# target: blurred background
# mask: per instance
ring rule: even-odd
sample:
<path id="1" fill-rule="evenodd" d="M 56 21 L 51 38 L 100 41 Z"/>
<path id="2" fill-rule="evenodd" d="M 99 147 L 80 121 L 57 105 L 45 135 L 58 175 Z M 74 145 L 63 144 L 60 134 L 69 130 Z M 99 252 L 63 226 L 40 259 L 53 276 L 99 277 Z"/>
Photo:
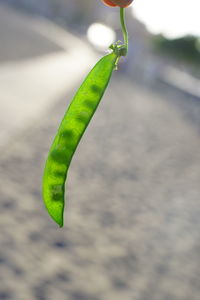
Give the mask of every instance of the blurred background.
<path id="1" fill-rule="evenodd" d="M 100 0 L 0 0 L 0 145 L 1 149 L 0 168 L 1 173 L 0 188 L 0 299 L 27 300 L 131 300 L 199 300 L 200 290 L 200 98 L 200 23 L 199 14 L 200 4 L 195 0 L 186 1 L 170 0 L 165 2 L 158 0 L 135 0 L 126 13 L 130 39 L 129 56 L 121 59 L 118 70 L 114 74 L 104 98 L 79 146 L 70 168 L 66 189 L 65 227 L 59 230 L 45 211 L 41 196 L 41 182 L 46 156 L 60 121 L 73 95 L 86 74 L 114 40 L 122 39 L 117 9 L 104 6 Z"/>

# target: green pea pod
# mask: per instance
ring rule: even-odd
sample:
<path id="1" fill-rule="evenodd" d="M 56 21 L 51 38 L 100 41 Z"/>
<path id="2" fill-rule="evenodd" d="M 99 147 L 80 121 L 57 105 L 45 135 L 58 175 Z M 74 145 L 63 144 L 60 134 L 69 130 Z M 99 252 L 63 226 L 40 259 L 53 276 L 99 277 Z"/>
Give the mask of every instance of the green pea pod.
<path id="1" fill-rule="evenodd" d="M 116 65 L 119 56 L 114 52 L 103 57 L 94 67 L 90 72 L 75 95 L 61 123 L 49 152 L 45 167 L 43 181 L 43 197 L 45 205 L 50 215 L 61 228 L 63 225 L 63 214 L 65 202 L 64 195 L 65 197 L 65 183 L 69 166 L 75 151 L 83 134 L 96 110 L 108 84 L 113 71 Z"/>

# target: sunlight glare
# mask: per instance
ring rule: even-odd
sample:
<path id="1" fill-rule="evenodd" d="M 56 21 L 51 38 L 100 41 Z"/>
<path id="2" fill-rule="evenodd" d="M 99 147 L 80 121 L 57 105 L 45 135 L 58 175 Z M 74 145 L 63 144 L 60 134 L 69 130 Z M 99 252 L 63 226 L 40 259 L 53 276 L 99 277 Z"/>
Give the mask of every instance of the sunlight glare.
<path id="1" fill-rule="evenodd" d="M 100 49 L 105 49 L 105 48 L 110 46 L 115 40 L 116 36 L 115 32 L 109 27 L 100 23 L 93 23 L 88 29 L 87 36 L 88 40 L 95 46 Z"/>

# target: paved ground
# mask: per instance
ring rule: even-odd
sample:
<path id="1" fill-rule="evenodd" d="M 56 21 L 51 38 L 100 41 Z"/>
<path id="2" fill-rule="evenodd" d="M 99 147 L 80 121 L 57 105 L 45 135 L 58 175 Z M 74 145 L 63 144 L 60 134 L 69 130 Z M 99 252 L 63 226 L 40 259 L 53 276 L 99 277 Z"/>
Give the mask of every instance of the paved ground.
<path id="1" fill-rule="evenodd" d="M 41 197 L 41 180 L 44 161 L 53 136 L 74 90 L 69 91 L 40 117 L 17 133 L 12 141 L 3 145 L 0 166 L 1 178 L 0 225 L 0 299 L 27 300 L 37 299 L 42 300 L 174 300 L 199 300 L 200 288 L 200 186 L 200 140 L 198 122 L 190 116 L 200 105 L 197 101 L 186 103 L 186 99 L 179 94 L 168 93 L 166 89 L 162 89 L 162 94 L 136 85 L 124 78 L 119 72 L 115 74 L 110 86 L 97 112 L 80 145 L 72 163 L 67 184 L 67 204 L 65 216 L 65 227 L 61 230 L 51 221 L 44 209 Z"/>
<path id="2" fill-rule="evenodd" d="M 0 58 L 0 62 L 6 62 L 23 60 L 44 55 L 51 53 L 60 52 L 64 50 L 60 47 L 55 43 L 44 38 L 35 31 L 33 25 L 36 21 L 34 17 L 24 15 L 9 8 L 0 4 L 0 29 L 1 43 Z"/>
<path id="3" fill-rule="evenodd" d="M 1 138 L 0 145 L 3 145 L 11 137 L 30 123 L 36 120 L 49 107 L 67 91 L 71 89 L 93 63 L 96 57 L 87 44 L 54 25 L 48 21 L 21 14 L 1 5 L 0 8 L 0 38 L 2 42 L 0 52 L 0 128 Z"/>

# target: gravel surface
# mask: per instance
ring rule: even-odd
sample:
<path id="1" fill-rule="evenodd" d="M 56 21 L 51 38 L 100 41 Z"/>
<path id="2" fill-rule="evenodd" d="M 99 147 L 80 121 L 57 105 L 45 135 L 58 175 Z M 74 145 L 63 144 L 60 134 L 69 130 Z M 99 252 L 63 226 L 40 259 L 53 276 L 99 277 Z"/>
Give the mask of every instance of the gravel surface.
<path id="1" fill-rule="evenodd" d="M 73 93 L 67 95 L 58 103 L 2 149 L 0 168 L 1 173 L 0 230 L 0 299 L 27 300 L 123 300 L 199 300 L 200 288 L 200 185 L 200 143 L 199 132 L 179 105 L 174 105 L 172 100 L 139 86 L 136 86 L 114 73 L 114 78 L 74 157 L 68 176 L 66 199 L 65 227 L 61 230 L 51 220 L 44 209 L 41 197 L 41 181 L 43 166 L 47 152 L 60 120 Z"/>

